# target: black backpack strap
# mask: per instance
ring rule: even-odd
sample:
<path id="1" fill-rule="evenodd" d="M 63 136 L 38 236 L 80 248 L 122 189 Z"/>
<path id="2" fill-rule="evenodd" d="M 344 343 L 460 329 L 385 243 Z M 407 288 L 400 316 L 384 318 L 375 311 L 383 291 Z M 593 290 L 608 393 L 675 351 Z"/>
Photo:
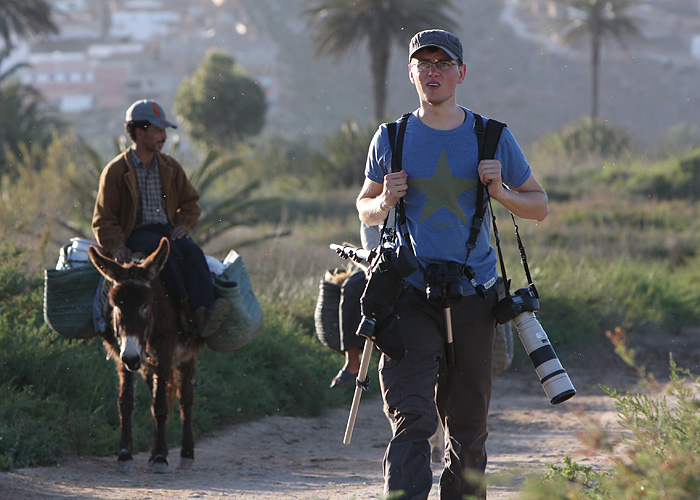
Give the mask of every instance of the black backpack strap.
<path id="1" fill-rule="evenodd" d="M 465 273 L 478 295 L 485 297 L 486 293 L 484 286 L 476 282 L 473 270 L 467 264 L 471 251 L 475 248 L 489 201 L 486 187 L 477 176 L 477 191 L 475 212 L 473 216 L 468 239 L 466 243 L 467 250 L 464 267 Z M 482 115 L 474 113 L 474 131 L 477 136 L 478 152 L 478 159 L 479 163 L 484 159 L 493 159 L 505 124 L 495 120 L 489 119 L 485 127 Z M 497 230 L 494 225 L 494 231 L 498 243 Z M 498 250 L 500 255 L 500 247 L 497 243 Z M 502 265 L 502 273 L 505 271 Z"/>
<path id="2" fill-rule="evenodd" d="M 397 134 L 397 122 L 391 122 L 387 123 L 387 127 L 389 142 L 392 154 L 391 161 L 391 172 L 395 172 L 398 162 L 401 162 L 397 158 L 395 151 L 396 138 Z"/>
<path id="3" fill-rule="evenodd" d="M 397 172 L 401 170 L 402 162 L 402 154 L 404 137 L 408 119 L 411 113 L 407 113 L 402 115 L 398 122 L 391 122 L 387 124 L 390 145 L 392 153 L 392 158 L 391 162 L 392 168 L 391 172 Z"/>
<path id="4" fill-rule="evenodd" d="M 474 130 L 477 136 L 478 150 L 478 161 L 480 162 L 484 159 L 493 159 L 505 124 L 495 120 L 489 119 L 485 127 L 484 121 L 481 115 L 474 113 Z M 486 188 L 479 178 L 477 178 L 477 190 L 475 214 L 473 218 L 469 237 L 467 242 L 468 256 L 472 249 L 475 248 L 477 238 L 481 230 L 481 226 L 485 215 L 488 204 L 488 200 L 484 193 L 487 193 Z"/>
<path id="5" fill-rule="evenodd" d="M 486 125 L 482 143 L 480 160 L 487 159 L 493 159 L 495 155 L 500 138 L 503 130 L 506 126 L 506 124 L 489 118 Z"/>
<path id="6" fill-rule="evenodd" d="M 408 119 L 411 113 L 406 113 L 396 122 L 387 123 L 389 142 L 392 154 L 391 159 L 391 172 L 399 172 L 402 168 L 402 154 L 404 138 Z M 396 214 L 397 220 L 396 229 L 401 228 L 409 246 L 411 245 L 408 236 L 403 198 L 401 198 L 397 206 Z M 386 228 L 388 223 L 389 213 L 384 223 L 384 228 Z"/>
<path id="7" fill-rule="evenodd" d="M 480 114 L 474 113 L 475 122 L 474 123 L 474 130 L 477 135 L 478 149 L 478 162 L 487 159 L 494 159 L 498 144 L 503 130 L 507 124 L 489 118 L 484 128 L 483 118 Z M 478 186 L 476 212 L 482 219 L 486 211 L 487 201 L 484 195 L 486 189 L 481 180 L 477 178 Z"/>

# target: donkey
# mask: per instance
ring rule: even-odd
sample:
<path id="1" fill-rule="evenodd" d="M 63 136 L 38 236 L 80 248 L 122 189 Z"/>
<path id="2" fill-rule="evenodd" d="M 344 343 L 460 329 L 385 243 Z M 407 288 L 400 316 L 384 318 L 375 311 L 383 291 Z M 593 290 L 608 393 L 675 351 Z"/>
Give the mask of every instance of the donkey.
<path id="1" fill-rule="evenodd" d="M 109 295 L 110 313 L 102 341 L 109 356 L 115 360 L 119 377 L 119 397 L 118 401 L 121 429 L 118 465 L 120 471 L 129 472 L 132 466 L 132 425 L 135 383 L 139 371 L 148 386 L 152 402 L 151 411 L 155 426 L 155 437 L 149 461 L 149 470 L 158 473 L 168 473 L 166 426 L 170 407 L 168 399 L 176 392 L 179 399 L 182 427 L 180 468 L 190 468 L 194 459 L 194 437 L 192 428 L 196 358 L 204 342 L 195 332 L 182 326 L 180 305 L 166 289 L 161 279 L 157 278 L 167 260 L 170 248 L 167 238 L 163 238 L 156 250 L 142 261 L 122 265 L 104 255 L 95 246 L 89 249 L 90 259 L 98 270 L 112 285 Z"/>

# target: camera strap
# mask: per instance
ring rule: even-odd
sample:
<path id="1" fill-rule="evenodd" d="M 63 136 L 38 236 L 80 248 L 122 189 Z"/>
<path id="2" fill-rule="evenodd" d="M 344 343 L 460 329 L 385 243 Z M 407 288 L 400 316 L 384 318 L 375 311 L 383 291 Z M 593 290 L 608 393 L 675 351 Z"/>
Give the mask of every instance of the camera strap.
<path id="1" fill-rule="evenodd" d="M 477 205 L 468 243 L 467 242 L 468 252 L 474 247 L 479 232 L 478 230 L 483 220 L 487 204 L 491 212 L 493 230 L 506 296 L 510 296 L 510 282 L 507 278 L 500 242 L 500 238 L 497 226 L 495 213 L 493 210 L 487 188 L 479 179 L 478 184 Z M 494 158 L 497 146 L 505 124 L 494 120 L 490 118 L 484 128 L 482 116 L 474 113 L 475 117 L 474 129 L 478 139 L 479 147 L 479 161 Z M 538 293 L 531 277 L 526 254 L 514 215 L 510 213 L 513 222 L 521 259 L 528 282 L 528 286 L 538 299 Z"/>

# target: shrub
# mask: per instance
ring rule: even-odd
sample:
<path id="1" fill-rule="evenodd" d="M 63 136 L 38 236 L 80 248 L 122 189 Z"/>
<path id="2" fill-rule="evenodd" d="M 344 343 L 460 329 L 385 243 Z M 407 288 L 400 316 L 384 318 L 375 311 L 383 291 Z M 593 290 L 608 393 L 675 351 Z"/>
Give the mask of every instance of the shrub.
<path id="1" fill-rule="evenodd" d="M 564 466 L 550 465 L 550 471 L 538 477 L 529 477 L 522 499 L 527 500 L 549 500 L 553 499 L 572 500 L 630 500 L 655 499 L 680 500 L 700 498 L 700 416 L 699 409 L 700 378 L 686 369 L 678 367 L 671 356 L 670 361 L 670 383 L 667 390 L 667 396 L 655 397 L 644 394 L 621 393 L 613 389 L 603 388 L 615 401 L 622 430 L 619 440 L 626 445 L 625 458 L 611 457 L 615 467 L 610 472 L 598 471 L 577 464 L 568 457 L 564 457 Z M 632 357 L 625 361 L 634 364 L 634 352 L 617 344 Z M 642 367 L 638 372 L 645 373 Z"/>
<path id="2" fill-rule="evenodd" d="M 651 142 L 649 149 L 653 157 L 661 159 L 677 157 L 686 155 L 690 153 L 694 150 L 700 148 L 700 128 L 696 125 L 692 124 L 677 124 L 670 127 L 662 137 Z"/>
<path id="3" fill-rule="evenodd" d="M 328 163 L 322 163 L 325 169 L 320 172 L 323 176 L 325 186 L 352 186 L 358 189 L 364 183 L 364 169 L 367 156 L 368 146 L 377 128 L 373 125 L 362 128 L 356 122 L 351 120 L 344 123 L 335 134 L 326 137 L 325 142 L 329 157 Z"/>
<path id="4" fill-rule="evenodd" d="M 591 157 L 605 159 L 620 158 L 632 153 L 634 146 L 633 141 L 627 132 L 620 128 L 609 124 L 605 120 L 599 119 L 593 121 L 589 118 L 582 118 L 579 122 L 566 126 L 560 130 L 546 134 L 533 146 L 534 152 L 539 155 L 562 159 L 567 158 L 573 162 L 579 162 Z"/>
<path id="5" fill-rule="evenodd" d="M 601 181 L 613 183 L 619 188 L 633 194 L 651 198 L 666 200 L 685 199 L 694 201 L 700 199 L 700 149 L 681 157 L 676 157 L 650 164 L 632 163 L 626 168 L 610 168 L 599 175 Z"/>

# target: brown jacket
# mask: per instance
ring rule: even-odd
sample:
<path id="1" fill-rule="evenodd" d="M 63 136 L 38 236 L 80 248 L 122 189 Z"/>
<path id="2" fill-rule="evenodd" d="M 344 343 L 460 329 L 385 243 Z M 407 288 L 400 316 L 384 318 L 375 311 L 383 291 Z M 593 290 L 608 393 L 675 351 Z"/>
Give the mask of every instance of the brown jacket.
<path id="1" fill-rule="evenodd" d="M 103 249 L 112 254 L 119 248 L 124 247 L 135 226 L 138 200 L 136 174 L 129 154 L 130 148 L 112 160 L 102 171 L 92 221 L 92 228 L 98 243 Z M 199 196 L 195 189 L 189 181 L 181 165 L 172 157 L 156 152 L 163 194 L 165 198 L 168 218 L 172 226 L 180 226 L 191 232 L 197 225 L 201 212 L 198 202 Z"/>

